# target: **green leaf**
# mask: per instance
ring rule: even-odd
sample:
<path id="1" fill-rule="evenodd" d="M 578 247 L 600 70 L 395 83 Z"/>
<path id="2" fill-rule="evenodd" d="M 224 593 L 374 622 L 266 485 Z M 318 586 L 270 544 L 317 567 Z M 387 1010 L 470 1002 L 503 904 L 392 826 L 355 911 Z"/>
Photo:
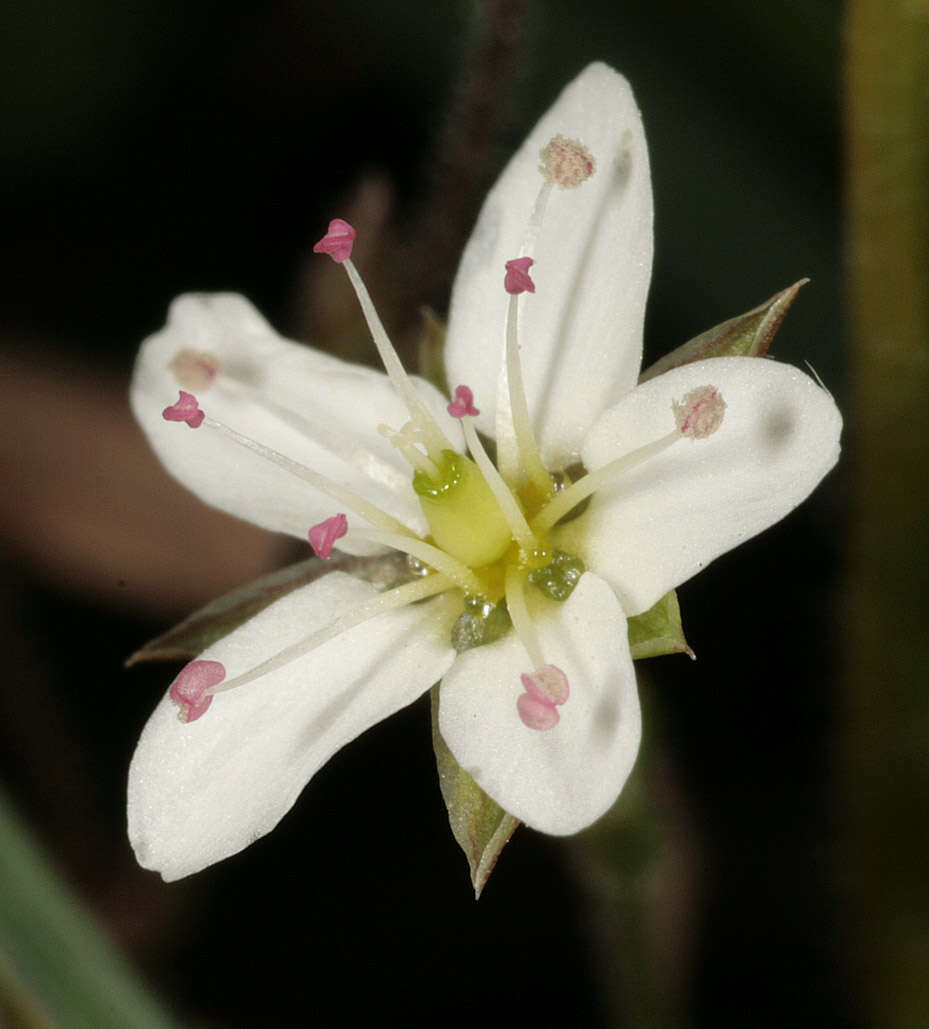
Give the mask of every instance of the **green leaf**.
<path id="1" fill-rule="evenodd" d="M 675 653 L 684 653 L 693 658 L 696 656 L 688 644 L 684 635 L 676 592 L 672 589 L 651 608 L 645 612 L 628 620 L 628 632 L 632 658 L 639 659 Z"/>
<path id="2" fill-rule="evenodd" d="M 446 334 L 446 325 L 430 307 L 421 307 L 422 325 L 418 345 L 418 359 L 417 370 L 419 375 L 434 385 L 442 392 L 447 394 L 449 390 L 445 372 L 444 353 Z"/>
<path id="3" fill-rule="evenodd" d="M 661 358 L 642 373 L 639 382 L 645 382 L 669 370 L 691 362 L 708 358 L 737 356 L 762 357 L 766 354 L 772 341 L 801 287 L 810 280 L 803 279 L 773 296 L 752 310 L 722 323 L 702 333 Z"/>
<path id="4" fill-rule="evenodd" d="M 440 688 L 437 684 L 431 691 L 432 735 L 441 791 L 445 802 L 453 835 L 467 858 L 476 899 L 479 898 L 500 854 L 519 824 L 519 820 L 506 812 L 481 789 L 470 775 L 459 765 L 439 732 L 439 716 Z"/>
<path id="5" fill-rule="evenodd" d="M 268 574 L 213 601 L 189 616 L 176 626 L 147 643 L 126 660 L 126 667 L 143 661 L 186 660 L 200 654 L 210 645 L 253 617 L 270 604 L 292 591 L 336 570 L 346 571 L 384 588 L 395 585 L 409 576 L 403 555 L 391 554 L 363 559 L 342 554 L 325 561 L 313 557 Z"/>
<path id="6" fill-rule="evenodd" d="M 176 1024 L 160 1007 L 83 904 L 71 894 L 11 808 L 5 795 L 0 791 L 0 1024 L 35 1029 L 126 1029 L 169 1029 Z"/>

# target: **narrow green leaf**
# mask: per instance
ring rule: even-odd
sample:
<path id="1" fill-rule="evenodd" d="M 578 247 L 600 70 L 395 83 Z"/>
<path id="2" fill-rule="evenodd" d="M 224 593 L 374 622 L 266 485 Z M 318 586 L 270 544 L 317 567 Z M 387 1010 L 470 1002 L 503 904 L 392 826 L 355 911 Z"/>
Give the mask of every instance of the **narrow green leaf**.
<path id="1" fill-rule="evenodd" d="M 408 575 L 403 555 L 392 554 L 368 558 L 339 555 L 325 561 L 313 557 L 268 574 L 213 601 L 189 616 L 176 626 L 150 641 L 127 659 L 126 666 L 145 661 L 185 660 L 200 654 L 210 645 L 253 617 L 270 604 L 292 591 L 336 570 L 346 571 L 384 588 L 398 584 Z"/>
<path id="2" fill-rule="evenodd" d="M 460 767 L 439 732 L 439 696 L 440 688 L 437 684 L 431 691 L 432 735 L 441 791 L 446 806 L 453 835 L 467 858 L 476 899 L 479 898 L 500 854 L 519 824 L 519 820 L 506 812 L 481 789 L 470 775 Z"/>
<path id="3" fill-rule="evenodd" d="M 4 793 L 0 792 L 0 1024 L 40 1029 L 126 1029 L 169 1029 L 176 1024 L 159 1006 L 82 903 L 71 894 L 14 813 Z"/>
<path id="4" fill-rule="evenodd" d="M 664 356 L 642 373 L 639 382 L 645 382 L 669 370 L 691 362 L 708 358 L 737 356 L 762 357 L 766 354 L 772 341 L 801 287 L 810 280 L 803 279 L 776 294 L 754 309 L 724 322 L 702 333 Z"/>
<path id="5" fill-rule="evenodd" d="M 449 392 L 444 363 L 444 351 L 446 335 L 446 325 L 432 309 L 425 306 L 421 308 L 422 325 L 418 343 L 418 359 L 417 370 L 419 375 L 434 385 L 443 393 Z"/>
<path id="6" fill-rule="evenodd" d="M 693 658 L 696 656 L 688 644 L 684 635 L 676 592 L 672 590 L 663 597 L 649 610 L 628 620 L 628 632 L 632 658 L 639 659 L 675 653 L 684 653 Z"/>

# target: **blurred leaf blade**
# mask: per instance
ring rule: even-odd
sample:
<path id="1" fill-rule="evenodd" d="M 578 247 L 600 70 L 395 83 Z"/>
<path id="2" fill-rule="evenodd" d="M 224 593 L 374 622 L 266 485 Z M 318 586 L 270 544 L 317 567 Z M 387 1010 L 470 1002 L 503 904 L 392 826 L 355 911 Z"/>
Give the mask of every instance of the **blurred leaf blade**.
<path id="1" fill-rule="evenodd" d="M 83 903 L 71 894 L 12 809 L 4 793 L 0 791 L 0 991 L 0 1013 L 17 1018 L 13 1025 L 63 1027 L 70 1029 L 169 1029 L 177 1025 L 140 981 Z"/>

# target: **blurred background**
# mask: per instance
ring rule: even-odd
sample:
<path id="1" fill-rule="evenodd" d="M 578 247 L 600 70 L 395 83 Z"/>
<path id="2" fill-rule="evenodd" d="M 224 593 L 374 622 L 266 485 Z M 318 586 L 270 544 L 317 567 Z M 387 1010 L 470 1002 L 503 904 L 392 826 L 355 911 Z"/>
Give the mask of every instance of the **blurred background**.
<path id="1" fill-rule="evenodd" d="M 688 638 L 700 660 L 666 657 L 640 665 L 646 743 L 636 773 L 609 819 L 572 841 L 518 831 L 478 904 L 447 826 L 422 702 L 348 746 L 315 780 L 275 833 L 195 878 L 169 885 L 137 867 L 125 836 L 125 776 L 135 739 L 172 675 L 168 666 L 123 667 L 124 658 L 156 634 L 226 589 L 305 554 L 203 506 L 166 478 L 128 414 L 127 385 L 138 343 L 163 323 L 169 300 L 184 290 L 233 290 L 247 294 L 281 332 L 371 362 L 342 278 L 308 253 L 333 215 L 352 217 L 360 230 L 358 262 L 390 328 L 400 340 L 414 340 L 423 303 L 443 314 L 454 266 L 484 191 L 532 123 L 585 63 L 600 58 L 630 78 L 644 116 L 654 174 L 656 259 L 646 330 L 651 359 L 797 280 L 809 276 L 771 352 L 801 367 L 808 360 L 845 410 L 855 441 L 855 391 L 847 334 L 843 257 L 842 15 L 838 1 L 279 3 L 152 0 L 8 4 L 0 17 L 0 304 L 4 675 L 0 678 L 0 771 L 10 813 L 111 942 L 91 977 L 105 984 L 109 966 L 130 978 L 128 1008 L 85 1024 L 258 1027 L 419 1025 L 520 1019 L 540 1025 L 689 1027 L 929 1025 L 894 1019 L 868 913 L 889 910 L 867 890 L 888 880 L 881 854 L 899 845 L 860 813 L 861 790 L 880 808 L 886 793 L 861 787 L 860 768 L 885 767 L 880 710 L 860 721 L 852 630 L 855 461 L 844 461 L 803 507 L 679 591 Z M 0 961 L 0 1024 L 84 1024 L 73 996 L 54 999 L 45 977 L 56 978 L 53 954 L 43 967 L 42 925 L 4 926 Z M 895 991 L 919 973 L 924 922 L 909 932 Z M 913 779 L 888 768 L 880 781 L 908 783 L 900 825 L 926 804 Z M 919 916 L 920 871 L 898 886 L 895 909 Z M 0 923 L 25 887 L 12 863 L 5 865 Z M 923 755 L 925 722 L 909 722 L 912 761 Z M 82 913 L 65 935 L 89 954 Z M 920 621 L 910 648 L 925 647 Z"/>

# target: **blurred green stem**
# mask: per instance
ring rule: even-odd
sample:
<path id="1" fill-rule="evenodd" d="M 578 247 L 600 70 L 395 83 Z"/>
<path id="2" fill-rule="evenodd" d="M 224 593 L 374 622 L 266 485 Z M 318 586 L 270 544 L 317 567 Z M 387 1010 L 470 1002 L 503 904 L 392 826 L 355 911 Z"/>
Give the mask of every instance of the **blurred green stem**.
<path id="1" fill-rule="evenodd" d="M 83 903 L 69 890 L 14 812 L 4 793 L 0 790 L 0 1025 L 29 1029 L 170 1029 L 176 1024 L 145 987 Z"/>
<path id="2" fill-rule="evenodd" d="M 849 471 L 853 474 L 848 588 L 844 616 L 848 681 L 844 759 L 848 787 L 847 838 L 857 934 L 854 955 L 869 1026 L 899 1029 L 924 1029 L 929 1008 L 929 902 L 925 832 L 929 786 L 929 659 L 927 655 L 926 596 L 929 427 L 929 117 L 929 0 L 852 0 L 847 13 L 847 178 L 850 321 L 852 346 Z"/>
<path id="3" fill-rule="evenodd" d="M 605 1026 L 627 1029 L 687 1029 L 687 988 L 698 844 L 667 763 L 648 751 L 640 755 L 637 768 L 611 812 L 571 841 L 570 853 L 577 886 L 581 895 Z"/>

